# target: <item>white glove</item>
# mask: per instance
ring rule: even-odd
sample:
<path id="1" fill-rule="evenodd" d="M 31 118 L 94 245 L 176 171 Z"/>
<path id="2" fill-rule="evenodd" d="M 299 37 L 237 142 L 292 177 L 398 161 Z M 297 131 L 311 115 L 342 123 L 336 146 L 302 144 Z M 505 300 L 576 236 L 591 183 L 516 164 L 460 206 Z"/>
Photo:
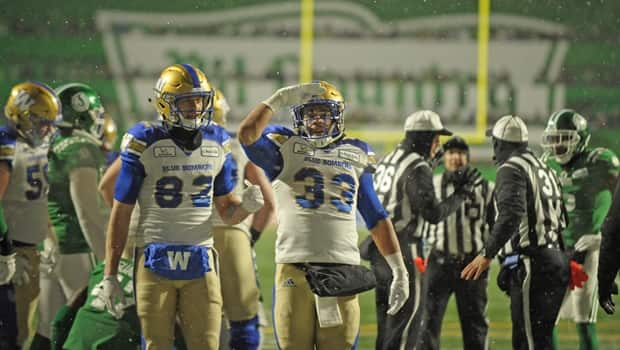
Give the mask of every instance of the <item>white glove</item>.
<path id="1" fill-rule="evenodd" d="M 599 248 L 601 243 L 602 238 L 600 234 L 587 234 L 580 237 L 576 243 L 574 247 L 576 251 L 580 252 L 588 250 L 594 250 Z"/>
<path id="2" fill-rule="evenodd" d="M 388 303 L 389 308 L 386 314 L 395 315 L 404 306 L 409 296 L 409 284 L 408 273 L 404 264 L 402 253 L 398 252 L 385 256 L 385 258 L 392 271 L 393 279 L 390 288 L 390 293 Z"/>
<path id="3" fill-rule="evenodd" d="M 257 211 L 262 208 L 264 204 L 264 200 L 263 195 L 259 186 L 254 184 L 250 185 L 243 191 L 242 196 L 241 208 L 247 212 L 252 213 Z"/>
<path id="4" fill-rule="evenodd" d="M 46 245 L 44 250 L 40 253 L 40 262 L 39 269 L 42 273 L 50 275 L 56 272 L 58 266 L 59 256 L 58 250 L 56 246 L 52 245 L 48 246 Z"/>
<path id="5" fill-rule="evenodd" d="M 4 285 L 10 282 L 13 277 L 15 273 L 16 267 L 15 257 L 15 253 L 8 255 L 0 255 L 0 285 Z"/>
<path id="6" fill-rule="evenodd" d="M 30 281 L 30 274 L 32 271 L 32 267 L 29 260 L 24 255 L 17 254 L 15 258 L 15 273 L 12 279 L 13 284 L 18 287 L 23 285 L 27 285 Z"/>
<path id="7" fill-rule="evenodd" d="M 125 300 L 125 296 L 123 291 L 118 280 L 117 275 L 108 275 L 110 276 L 105 276 L 102 282 L 102 290 L 99 296 L 103 300 L 105 307 L 109 313 L 117 319 L 122 318 L 124 313 Z"/>
<path id="8" fill-rule="evenodd" d="M 312 95 L 320 95 L 326 91 L 319 83 L 307 83 L 305 84 L 301 84 L 284 87 L 276 91 L 273 95 L 263 102 L 266 105 L 275 113 L 283 107 L 300 104 L 308 100 Z"/>

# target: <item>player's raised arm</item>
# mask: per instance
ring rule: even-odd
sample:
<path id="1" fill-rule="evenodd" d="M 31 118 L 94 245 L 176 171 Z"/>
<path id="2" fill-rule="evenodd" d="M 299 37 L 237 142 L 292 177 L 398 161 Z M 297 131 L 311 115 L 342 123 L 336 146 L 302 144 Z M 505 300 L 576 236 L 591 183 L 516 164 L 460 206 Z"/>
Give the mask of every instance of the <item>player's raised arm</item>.
<path id="1" fill-rule="evenodd" d="M 278 90 L 270 97 L 256 106 L 246 117 L 241 123 L 238 132 L 238 137 L 241 144 L 246 145 L 252 144 L 258 140 L 274 114 L 283 108 L 303 102 L 313 95 L 320 95 L 325 89 L 318 83 L 308 83 L 285 87 Z"/>

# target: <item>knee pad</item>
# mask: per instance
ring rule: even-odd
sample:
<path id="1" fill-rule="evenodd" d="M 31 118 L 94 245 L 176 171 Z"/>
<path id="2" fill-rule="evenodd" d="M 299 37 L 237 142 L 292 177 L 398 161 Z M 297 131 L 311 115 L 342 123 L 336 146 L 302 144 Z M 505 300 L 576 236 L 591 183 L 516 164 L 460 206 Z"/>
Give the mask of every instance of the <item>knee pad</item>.
<path id="1" fill-rule="evenodd" d="M 251 319 L 243 321 L 230 321 L 230 346 L 231 350 L 256 350 L 260 344 L 259 319 L 257 315 Z"/>

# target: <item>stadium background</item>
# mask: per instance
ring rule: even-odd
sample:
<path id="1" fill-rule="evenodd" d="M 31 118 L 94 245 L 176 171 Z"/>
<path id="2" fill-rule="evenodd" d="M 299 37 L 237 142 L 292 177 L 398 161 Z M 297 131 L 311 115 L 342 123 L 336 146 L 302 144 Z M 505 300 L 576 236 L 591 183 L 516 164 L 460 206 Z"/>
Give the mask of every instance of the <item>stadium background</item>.
<path id="1" fill-rule="evenodd" d="M 33 78 L 55 86 L 74 81 L 87 82 L 101 93 L 108 113 L 117 121 L 121 132 L 136 120 L 155 118 L 146 99 L 161 67 L 178 60 L 195 64 L 204 69 L 210 79 L 226 93 L 233 108 L 229 126 L 234 129 L 249 108 L 277 87 L 311 78 L 330 80 L 342 89 L 347 99 L 346 119 L 349 132 L 370 142 L 380 156 L 398 140 L 404 117 L 416 109 L 426 108 L 440 111 L 446 125 L 464 135 L 474 144 L 474 161 L 493 179 L 489 147 L 479 132 L 503 114 L 515 113 L 524 117 L 531 130 L 531 143 L 537 144 L 546 118 L 555 108 L 572 107 L 587 116 L 594 133 L 592 142 L 620 153 L 620 83 L 620 49 L 617 31 L 620 13 L 620 1 L 455 1 L 447 0 L 403 1 L 264 1 L 252 0 L 218 1 L 109 0 L 93 1 L 65 0 L 53 5 L 34 0 L 14 2 L 3 1 L 0 13 L 0 94 L 5 99 L 12 84 Z M 510 340 L 510 322 L 507 297 L 499 292 L 492 276 L 490 290 L 491 348 L 507 348 Z M 256 247 L 263 291 L 269 311 L 273 263 L 273 231 L 269 231 Z M 599 337 L 602 349 L 619 348 L 620 316 L 610 317 L 599 313 Z M 362 295 L 362 349 L 370 349 L 375 333 L 373 292 Z M 443 323 L 442 348 L 461 348 L 458 318 L 452 304 Z M 560 323 L 562 349 L 577 349 L 577 338 L 572 323 Z M 278 115 L 277 121 L 289 123 L 287 115 Z M 477 54 L 488 52 L 486 63 Z"/>

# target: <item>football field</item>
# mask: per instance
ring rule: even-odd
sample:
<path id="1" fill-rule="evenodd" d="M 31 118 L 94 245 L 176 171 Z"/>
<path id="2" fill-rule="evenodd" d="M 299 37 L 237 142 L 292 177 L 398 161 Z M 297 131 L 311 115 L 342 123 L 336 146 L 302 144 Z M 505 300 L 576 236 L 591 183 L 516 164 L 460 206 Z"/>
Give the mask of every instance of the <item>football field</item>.
<path id="1" fill-rule="evenodd" d="M 488 292 L 489 296 L 488 313 L 490 324 L 490 349 L 506 349 L 511 348 L 511 327 L 509 307 L 509 298 L 499 290 L 496 284 L 496 276 L 499 268 L 495 263 L 491 269 Z M 275 234 L 273 230 L 267 230 L 256 245 L 257 261 L 259 268 L 260 282 L 265 304 L 265 310 L 271 322 L 271 295 L 274 273 L 274 248 Z M 376 333 L 374 298 L 374 291 L 364 293 L 360 296 L 361 318 L 361 325 L 359 349 L 374 349 L 374 344 Z M 600 349 L 620 349 L 620 315 L 608 316 L 599 308 L 598 335 Z M 462 349 L 461 333 L 458 316 L 453 297 L 445 315 L 441 336 L 441 349 Z M 560 343 L 560 349 L 578 349 L 580 344 L 573 322 L 561 321 L 559 325 Z M 271 327 L 265 329 L 265 340 L 263 350 L 275 349 L 273 337 L 273 331 Z M 366 232 L 360 235 L 361 240 Z"/>

